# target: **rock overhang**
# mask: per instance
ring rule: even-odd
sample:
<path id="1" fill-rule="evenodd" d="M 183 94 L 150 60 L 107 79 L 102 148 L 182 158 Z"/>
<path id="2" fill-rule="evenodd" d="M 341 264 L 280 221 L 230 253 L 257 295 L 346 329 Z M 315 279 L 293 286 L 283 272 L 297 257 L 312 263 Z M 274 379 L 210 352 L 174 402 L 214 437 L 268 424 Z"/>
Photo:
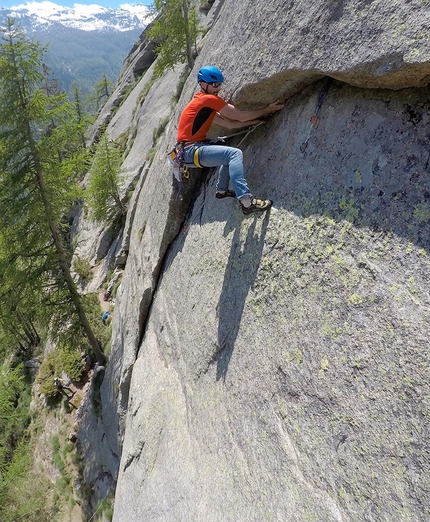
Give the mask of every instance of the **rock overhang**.
<path id="1" fill-rule="evenodd" d="M 278 99 L 286 99 L 323 76 L 330 76 L 340 81 L 362 88 L 400 89 L 426 86 L 430 81 L 430 41 L 426 36 L 430 21 L 430 10 L 427 2 L 336 1 L 318 4 L 309 0 L 299 2 L 269 0 L 261 4 L 245 0 L 238 1 L 226 0 L 218 20 L 205 38 L 196 68 L 210 62 L 221 68 L 226 78 L 224 95 L 239 107 L 249 108 Z"/>

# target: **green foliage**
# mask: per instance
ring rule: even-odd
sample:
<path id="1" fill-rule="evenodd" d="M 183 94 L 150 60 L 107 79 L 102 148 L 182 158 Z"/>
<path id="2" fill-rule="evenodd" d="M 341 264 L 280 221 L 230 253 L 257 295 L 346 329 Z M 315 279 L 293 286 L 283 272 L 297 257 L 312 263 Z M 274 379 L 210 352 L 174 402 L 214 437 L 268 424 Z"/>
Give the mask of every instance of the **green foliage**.
<path id="1" fill-rule="evenodd" d="M 74 445 L 69 441 L 64 444 L 64 446 L 62 452 L 63 457 L 66 457 L 67 454 L 70 453 L 72 454 L 74 449 Z"/>
<path id="2" fill-rule="evenodd" d="M 0 520 L 7 522 L 22 520 L 33 522 L 48 519 L 48 513 L 45 507 L 45 499 L 49 484 L 41 477 L 36 475 L 30 470 L 32 449 L 28 434 L 30 395 L 28 387 L 25 383 L 21 366 L 11 370 L 5 362 L 0 368 Z"/>
<path id="3" fill-rule="evenodd" d="M 64 371 L 74 382 L 78 382 L 82 379 L 85 369 L 82 358 L 82 354 L 79 350 L 62 347 L 59 351 L 59 362 L 60 366 Z"/>
<path id="4" fill-rule="evenodd" d="M 101 317 L 103 313 L 100 304 L 99 300 L 98 295 L 94 293 L 95 294 L 85 294 L 83 302 L 87 316 L 91 326 L 97 338 L 102 346 L 106 346 L 110 340 L 111 334 L 111 327 L 107 328 L 101 321 Z"/>
<path id="5" fill-rule="evenodd" d="M 157 151 L 157 149 L 156 148 L 152 148 L 147 152 L 146 159 L 147 161 L 152 162 L 154 158 Z"/>
<path id="6" fill-rule="evenodd" d="M 189 75 L 190 71 L 188 70 L 183 74 L 182 74 L 177 85 L 175 94 L 172 97 L 172 108 L 176 105 L 179 100 L 180 97 L 184 87 L 186 81 Z"/>
<path id="7" fill-rule="evenodd" d="M 31 453 L 32 449 L 31 444 L 26 441 L 21 441 L 14 453 L 12 459 L 9 463 L 5 472 L 1 475 L 0 482 L 0 515 L 2 522 L 11 522 L 21 520 L 28 522 L 37 522 L 50 519 L 50 512 L 46 505 L 46 500 L 49 489 L 49 481 L 40 474 L 37 474 L 30 469 L 32 461 Z"/>
<path id="8" fill-rule="evenodd" d="M 113 86 L 113 82 L 103 73 L 102 79 L 97 83 L 93 87 L 94 91 L 88 96 L 88 100 L 90 104 L 94 104 L 97 111 L 105 102 L 106 102 L 110 95 L 112 91 Z"/>
<path id="9" fill-rule="evenodd" d="M 115 142 L 109 141 L 107 134 L 104 132 L 97 146 L 93 162 L 90 171 L 90 175 L 88 187 L 86 191 L 86 197 L 88 205 L 90 209 L 90 216 L 96 221 L 101 221 L 112 220 L 116 214 L 125 215 L 126 209 L 122 203 L 120 194 L 121 186 L 121 178 L 120 174 L 122 161 L 122 152 L 119 146 Z"/>
<path id="10" fill-rule="evenodd" d="M 159 138 L 163 133 L 170 119 L 169 115 L 167 117 L 160 121 L 158 127 L 154 129 L 153 134 L 153 145 L 155 145 Z"/>
<path id="11" fill-rule="evenodd" d="M 144 102 L 150 90 L 154 84 L 157 78 L 153 76 L 144 86 L 142 90 L 139 94 L 137 102 L 138 105 L 142 105 Z"/>
<path id="12" fill-rule="evenodd" d="M 121 284 L 121 281 L 117 281 L 114 285 L 112 289 L 112 293 L 113 297 L 116 297 L 118 289 Z"/>
<path id="13" fill-rule="evenodd" d="M 98 517 L 102 516 L 102 518 L 103 519 L 97 518 L 97 520 L 106 520 L 111 521 L 113 517 L 113 498 L 110 494 L 108 496 L 101 500 L 97 506 L 96 511 L 96 513 Z"/>
<path id="14" fill-rule="evenodd" d="M 82 148 L 85 150 L 86 146 L 86 132 L 89 126 L 93 123 L 93 119 L 87 113 L 84 102 L 81 95 L 81 90 L 77 84 L 72 84 L 73 92 L 73 97 L 75 112 L 76 132 Z"/>
<path id="15" fill-rule="evenodd" d="M 63 475 L 65 471 L 65 465 L 63 460 L 59 452 L 60 448 L 60 444 L 59 437 L 58 435 L 54 435 L 51 440 L 52 448 L 52 454 L 53 460 L 57 468 L 60 472 Z"/>
<path id="16" fill-rule="evenodd" d="M 69 266 L 70 249 L 67 240 L 68 228 L 65 217 L 81 194 L 78 183 L 87 167 L 89 153 L 82 145 L 82 119 L 76 106 L 67 99 L 46 76 L 46 69 L 43 65 L 44 49 L 28 37 L 9 18 L 0 49 L 0 119 L 2 123 L 0 130 L 0 199 L 0 268 L 3 278 L 0 284 L 0 293 L 5 296 L 6 315 L 24 316 L 27 321 L 34 314 L 33 323 L 60 325 L 60 330 L 52 329 L 60 334 L 67 330 L 67 318 L 74 315 L 98 359 L 104 362 L 104 357 L 88 325 Z"/>
<path id="17" fill-rule="evenodd" d="M 58 519 L 64 520 L 66 515 L 64 508 L 68 504 L 68 508 L 71 512 L 75 503 L 73 496 L 72 477 L 75 474 L 79 456 L 74 452 L 75 458 L 68 458 L 69 451 L 73 450 L 73 445 L 66 441 L 65 437 L 61 435 L 55 435 L 51 438 L 52 448 L 52 459 L 61 476 L 56 480 L 54 489 L 53 502 L 53 508 L 59 515 Z"/>
<path id="18" fill-rule="evenodd" d="M 40 366 L 36 382 L 39 386 L 39 391 L 48 397 L 52 397 L 56 396 L 58 392 L 54 385 L 54 379 L 56 368 L 56 354 L 54 351 L 50 351 L 44 358 Z"/>
<path id="19" fill-rule="evenodd" d="M 74 258 L 73 262 L 73 266 L 74 270 L 79 277 L 85 281 L 89 281 L 92 278 L 91 265 L 88 259 L 77 256 L 77 257 Z"/>
<path id="20" fill-rule="evenodd" d="M 129 137 L 129 133 L 128 132 L 124 132 L 115 140 L 117 141 L 115 141 L 119 148 L 121 150 L 125 151 L 126 149 Z M 136 130 L 132 133 L 135 135 L 137 131 L 137 127 L 136 125 Z"/>
<path id="21" fill-rule="evenodd" d="M 194 57 L 197 53 L 196 40 L 200 31 L 197 12 L 195 8 L 190 6 L 190 0 L 155 0 L 150 7 L 152 14 L 156 17 L 153 23 L 148 30 L 149 38 L 159 43 L 156 49 L 158 59 L 155 68 L 155 77 L 160 76 L 165 69 L 173 67 L 175 64 L 187 62 L 190 69 L 192 69 L 194 62 Z"/>
<path id="22" fill-rule="evenodd" d="M 3 434 L 8 431 L 10 424 L 15 421 L 17 412 L 15 402 L 19 394 L 19 392 L 23 387 L 23 381 L 22 368 L 18 367 L 14 369 L 10 369 L 5 363 L 0 368 L 0 433 Z M 8 450 L 0 441 L 0 471 L 2 468 L 2 461 L 1 454 L 6 455 Z"/>
<path id="23" fill-rule="evenodd" d="M 54 384 L 55 377 L 61 377 L 63 371 L 75 382 L 79 382 L 82 378 L 85 372 L 85 368 L 82 358 L 82 352 L 65 344 L 57 349 L 53 350 L 46 355 L 41 364 L 36 381 L 39 386 L 39 391 L 49 398 L 57 397 L 59 393 Z"/>
<path id="24" fill-rule="evenodd" d="M 58 453 L 60 448 L 60 444 L 59 437 L 58 435 L 54 435 L 51 440 L 52 447 L 53 453 L 54 454 Z"/>

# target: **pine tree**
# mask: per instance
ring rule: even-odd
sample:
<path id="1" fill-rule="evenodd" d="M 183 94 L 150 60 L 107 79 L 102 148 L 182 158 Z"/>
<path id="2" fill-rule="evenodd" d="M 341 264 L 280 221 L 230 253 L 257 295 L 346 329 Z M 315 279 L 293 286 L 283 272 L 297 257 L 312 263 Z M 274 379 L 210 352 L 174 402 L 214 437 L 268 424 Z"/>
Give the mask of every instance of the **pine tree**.
<path id="1" fill-rule="evenodd" d="M 93 219 L 97 221 L 112 220 L 117 214 L 121 217 L 125 216 L 126 212 L 126 208 L 121 200 L 120 191 L 121 186 L 120 173 L 122 161 L 122 153 L 119 146 L 115 143 L 109 140 L 105 131 L 102 136 L 97 146 L 92 166 L 89 172 L 90 176 L 87 192 L 87 199 L 90 210 L 90 214 Z"/>
<path id="2" fill-rule="evenodd" d="M 80 145 L 84 150 L 86 147 L 86 131 L 91 123 L 92 123 L 92 119 L 88 115 L 84 107 L 84 104 L 81 96 L 81 92 L 79 87 L 75 82 L 73 85 L 73 96 L 75 111 L 75 120 L 77 127 L 78 137 Z"/>
<path id="3" fill-rule="evenodd" d="M 7 364 L 0 365 L 0 520 L 4 521 L 23 520 L 27 522 L 38 522 L 49 519 L 49 512 L 46 500 L 49 492 L 49 482 L 32 469 L 32 446 L 30 433 L 28 429 L 30 400 L 31 396 L 24 382 L 24 375 L 21 367 L 8 368 Z"/>
<path id="4" fill-rule="evenodd" d="M 97 111 L 101 105 L 108 99 L 111 94 L 113 85 L 111 81 L 107 77 L 104 73 L 101 81 L 95 84 L 93 88 L 94 88 L 94 93 L 88 96 L 90 103 L 95 102 Z"/>
<path id="5" fill-rule="evenodd" d="M 91 328 L 69 267 L 70 257 L 66 242 L 67 222 L 64 217 L 80 194 L 77 183 L 84 171 L 88 160 L 87 152 L 80 146 L 73 105 L 66 100 L 66 95 L 48 91 L 43 68 L 42 57 L 45 50 L 36 42 L 26 36 L 13 20 L 8 19 L 0 47 L 0 200 L 0 268 L 4 277 L 1 289 L 5 295 L 15 293 L 21 298 L 17 303 L 25 305 L 31 298 L 38 304 L 38 316 L 50 317 L 51 324 L 64 331 L 72 312 L 89 343 L 98 361 L 104 363 L 105 357 Z"/>
<path id="6" fill-rule="evenodd" d="M 196 40 L 200 31 L 196 9 L 190 5 L 190 0 L 155 0 L 150 7 L 151 14 L 156 18 L 147 31 L 149 38 L 157 42 L 160 42 L 156 49 L 158 59 L 155 68 L 155 75 L 158 76 L 167 68 L 173 67 L 176 64 L 186 62 L 191 70 L 194 65 L 194 57 L 197 53 Z"/>
<path id="7" fill-rule="evenodd" d="M 10 426 L 12 426 L 17 415 L 16 407 L 15 405 L 18 394 L 23 387 L 23 382 L 22 369 L 19 367 L 12 369 L 8 368 L 6 364 L 0 364 L 0 471 L 5 468 L 14 450 L 13 443 L 11 445 L 11 433 Z"/>

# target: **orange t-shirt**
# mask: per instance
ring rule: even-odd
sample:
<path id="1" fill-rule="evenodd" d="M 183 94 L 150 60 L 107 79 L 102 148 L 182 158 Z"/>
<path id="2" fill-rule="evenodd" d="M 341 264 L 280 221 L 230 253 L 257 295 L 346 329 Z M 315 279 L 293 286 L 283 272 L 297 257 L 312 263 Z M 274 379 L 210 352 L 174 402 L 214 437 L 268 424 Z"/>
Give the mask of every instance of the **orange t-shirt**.
<path id="1" fill-rule="evenodd" d="M 204 141 L 214 118 L 221 109 L 228 104 L 220 97 L 202 92 L 197 92 L 189 104 L 184 109 L 180 117 L 178 125 L 178 142 L 184 142 L 188 141 L 193 142 Z"/>

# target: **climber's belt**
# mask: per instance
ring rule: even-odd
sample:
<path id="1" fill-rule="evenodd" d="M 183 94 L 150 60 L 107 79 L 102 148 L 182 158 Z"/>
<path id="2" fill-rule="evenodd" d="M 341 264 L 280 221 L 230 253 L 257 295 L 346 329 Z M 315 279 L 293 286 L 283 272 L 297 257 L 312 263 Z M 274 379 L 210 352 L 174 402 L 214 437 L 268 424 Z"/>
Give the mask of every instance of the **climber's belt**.
<path id="1" fill-rule="evenodd" d="M 199 161 L 199 147 L 198 146 L 194 152 L 193 159 L 193 163 L 196 167 L 201 168 L 203 168 Z M 186 147 L 192 146 L 196 144 L 195 142 L 180 142 L 180 145 L 184 148 L 188 148 Z"/>

